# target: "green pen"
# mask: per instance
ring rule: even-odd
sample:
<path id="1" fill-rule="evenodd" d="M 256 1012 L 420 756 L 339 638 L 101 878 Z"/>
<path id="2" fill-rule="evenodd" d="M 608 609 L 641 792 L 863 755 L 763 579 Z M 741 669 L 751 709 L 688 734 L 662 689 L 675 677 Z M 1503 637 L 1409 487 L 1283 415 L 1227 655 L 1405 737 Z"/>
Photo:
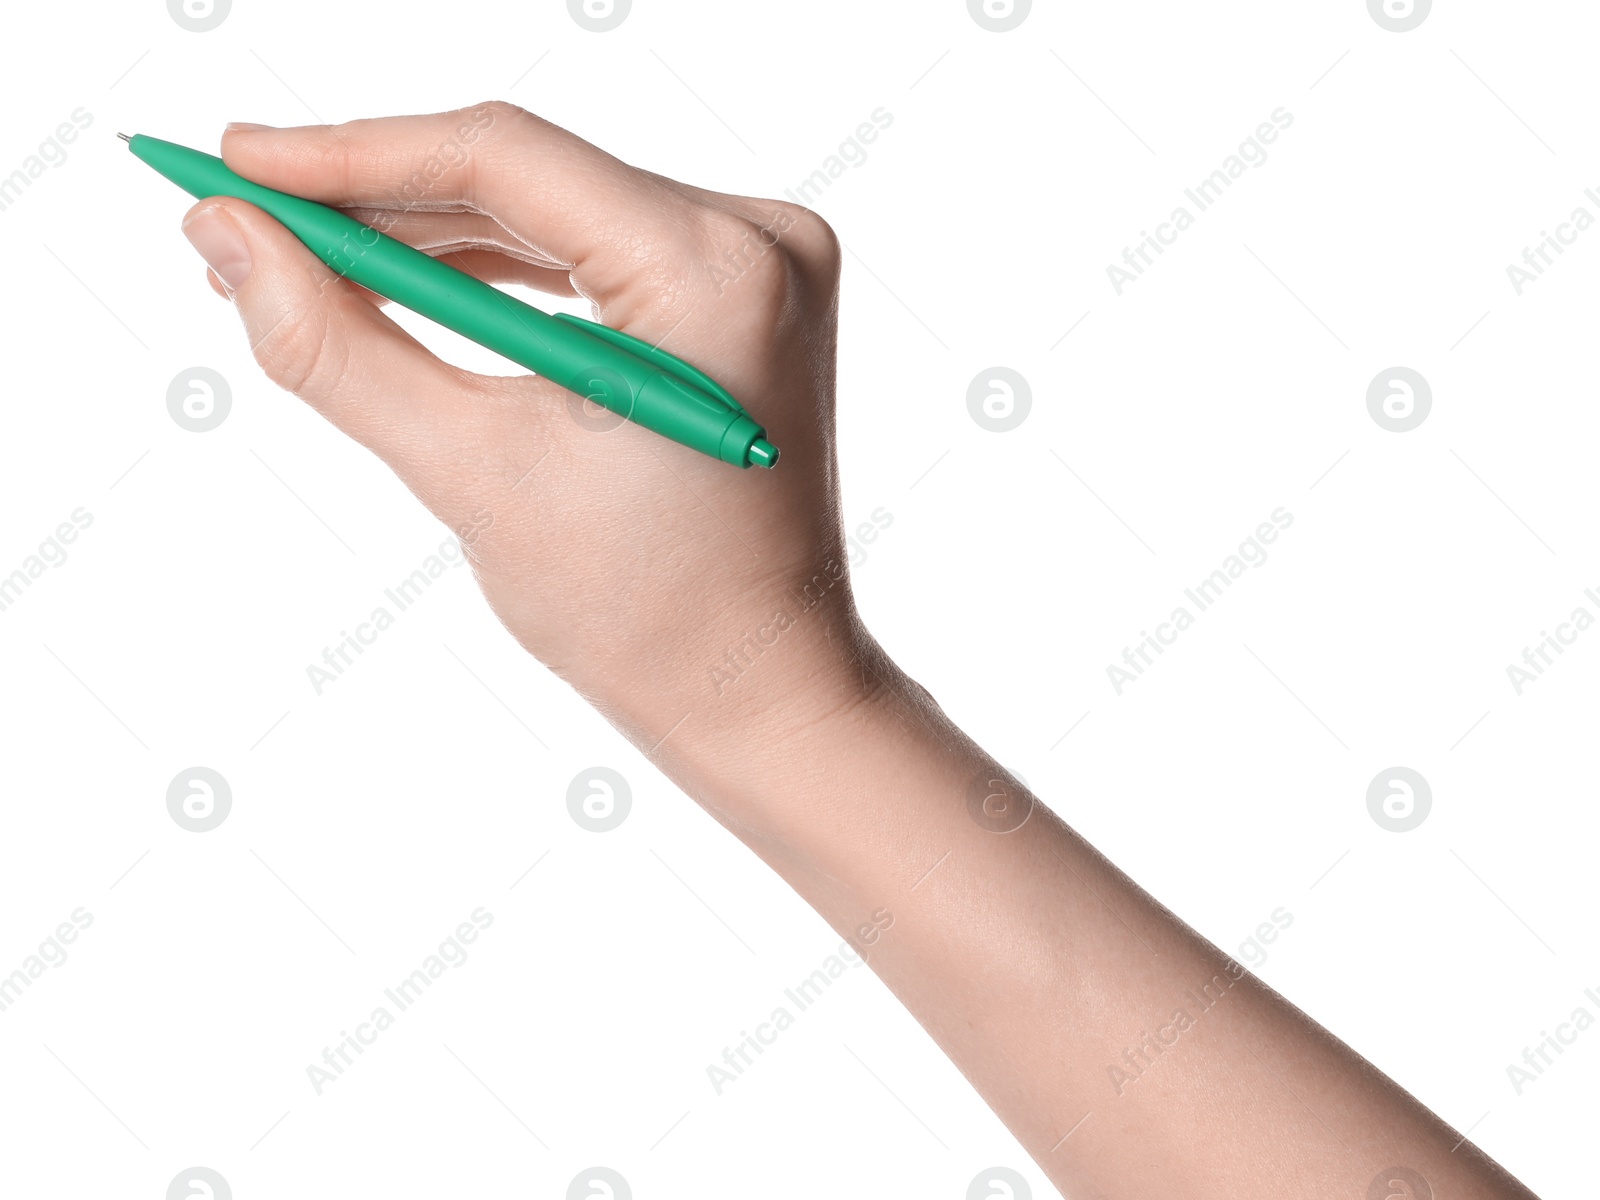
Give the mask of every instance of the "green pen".
<path id="1" fill-rule="evenodd" d="M 574 315 L 549 315 L 488 284 L 327 206 L 246 180 L 228 168 L 220 158 L 147 136 L 119 134 L 138 158 L 197 198 L 224 196 L 248 200 L 279 221 L 337 273 L 444 326 L 623 417 L 693 449 L 737 466 L 774 467 L 780 454 L 761 427 L 726 389 L 699 369 L 640 339 Z"/>

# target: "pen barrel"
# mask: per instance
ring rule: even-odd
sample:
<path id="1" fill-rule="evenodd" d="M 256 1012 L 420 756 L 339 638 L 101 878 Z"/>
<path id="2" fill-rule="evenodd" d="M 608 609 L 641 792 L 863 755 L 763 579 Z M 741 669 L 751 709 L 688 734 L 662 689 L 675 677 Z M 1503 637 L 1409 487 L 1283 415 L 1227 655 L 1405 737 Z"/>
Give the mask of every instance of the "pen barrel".
<path id="1" fill-rule="evenodd" d="M 747 466 L 749 446 L 765 432 L 752 418 L 691 384 L 639 359 L 634 352 L 592 334 L 581 324 L 553 317 L 482 281 L 333 210 L 323 208 L 305 231 L 288 226 L 337 272 L 368 289 L 393 300 L 649 430 L 733 465 Z"/>
<path id="2" fill-rule="evenodd" d="M 702 391 L 668 374 L 656 372 L 633 395 L 632 411 L 624 412 L 606 405 L 644 427 L 731 464 L 742 467 L 750 465 L 750 447 L 764 435 L 764 428 L 746 413 L 731 410 Z M 604 404 L 587 389 L 593 382 L 580 379 L 565 386 Z"/>
<path id="3" fill-rule="evenodd" d="M 277 219 L 336 273 L 478 343 L 525 368 L 644 427 L 711 456 L 742 467 L 750 465 L 750 448 L 765 431 L 730 398 L 722 399 L 659 364 L 671 356 L 624 334 L 577 318 L 551 316 L 486 283 L 327 206 L 254 183 L 234 173 L 217 157 L 141 135 L 129 144 L 136 155 L 197 198 L 222 195 L 246 199 Z"/>

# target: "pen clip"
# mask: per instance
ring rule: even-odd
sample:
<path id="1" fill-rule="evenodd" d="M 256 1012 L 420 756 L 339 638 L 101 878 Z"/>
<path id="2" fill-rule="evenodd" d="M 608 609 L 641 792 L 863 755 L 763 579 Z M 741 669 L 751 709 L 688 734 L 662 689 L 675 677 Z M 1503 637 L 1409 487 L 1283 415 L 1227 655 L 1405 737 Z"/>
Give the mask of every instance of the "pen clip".
<path id="1" fill-rule="evenodd" d="M 671 375 L 681 382 L 701 390 L 725 404 L 735 413 L 748 415 L 742 405 L 720 384 L 707 374 L 676 356 L 627 333 L 572 314 L 554 314 L 554 319 L 578 326 L 585 331 L 628 352 Z"/>

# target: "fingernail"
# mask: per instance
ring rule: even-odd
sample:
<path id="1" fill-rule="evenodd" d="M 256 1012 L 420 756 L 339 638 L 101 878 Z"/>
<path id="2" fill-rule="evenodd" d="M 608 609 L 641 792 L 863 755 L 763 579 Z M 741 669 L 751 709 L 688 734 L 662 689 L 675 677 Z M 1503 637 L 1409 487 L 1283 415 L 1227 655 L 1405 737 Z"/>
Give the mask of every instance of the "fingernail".
<path id="1" fill-rule="evenodd" d="M 183 232 L 202 257 L 231 291 L 241 287 L 249 275 L 251 261 L 248 246 L 234 222 L 214 206 L 199 210 L 184 223 Z"/>
<path id="2" fill-rule="evenodd" d="M 264 130 L 272 128 L 271 126 L 256 123 L 246 122 L 230 122 L 226 127 L 226 131 L 233 132 L 250 132 Z"/>

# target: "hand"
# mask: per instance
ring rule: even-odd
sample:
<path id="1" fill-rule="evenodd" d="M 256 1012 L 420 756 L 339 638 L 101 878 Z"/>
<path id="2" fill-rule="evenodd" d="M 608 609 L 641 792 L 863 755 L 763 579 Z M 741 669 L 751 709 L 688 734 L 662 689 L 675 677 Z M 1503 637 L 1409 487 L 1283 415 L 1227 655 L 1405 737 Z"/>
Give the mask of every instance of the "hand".
<path id="1" fill-rule="evenodd" d="M 464 540 L 488 599 L 521 642 L 580 690 L 787 879 L 890 985 L 1064 1192 L 1082 1196 L 1349 1197 L 1372 1191 L 1387 1163 L 1410 1163 L 1441 1195 L 1526 1200 L 1531 1194 L 1410 1096 L 1178 920 L 1017 785 L 877 649 L 856 618 L 845 574 L 832 429 L 838 246 L 822 221 L 790 205 L 705 192 L 630 167 L 519 109 L 491 103 L 457 113 L 298 130 L 229 132 L 223 157 L 245 177 L 342 207 L 482 276 L 591 298 L 604 322 L 666 347 L 721 379 L 765 425 L 784 457 L 775 472 L 736 470 L 626 423 L 597 434 L 570 418 L 567 393 L 543 380 L 476 376 L 439 362 L 262 212 L 234 199 L 202 202 L 186 227 L 235 301 L 266 371 L 380 456 Z M 999 831 L 973 817 L 972 802 L 1002 779 L 1025 821 Z"/>
<path id="2" fill-rule="evenodd" d="M 845 576 L 833 434 L 839 244 L 821 218 L 797 205 L 706 192 L 627 165 L 559 127 L 511 105 L 494 101 L 456 112 L 293 129 L 229 127 L 221 153 L 247 179 L 331 205 L 482 278 L 591 300 L 596 319 L 667 349 L 715 376 L 765 425 L 783 460 L 773 471 L 732 468 L 588 405 L 608 431 L 584 427 L 570 410 L 580 399 L 540 377 L 477 375 L 442 362 L 382 313 L 379 298 L 337 276 L 276 221 L 240 199 L 206 199 L 189 211 L 184 230 L 211 265 L 213 286 L 236 303 L 258 360 L 269 376 L 382 458 L 433 513 L 460 535 L 488 601 L 517 639 L 646 748 L 683 718 L 690 739 L 740 727 L 747 744 L 759 714 L 847 703 L 860 635 Z M 804 613 L 797 598 L 807 586 L 823 600 Z"/>

